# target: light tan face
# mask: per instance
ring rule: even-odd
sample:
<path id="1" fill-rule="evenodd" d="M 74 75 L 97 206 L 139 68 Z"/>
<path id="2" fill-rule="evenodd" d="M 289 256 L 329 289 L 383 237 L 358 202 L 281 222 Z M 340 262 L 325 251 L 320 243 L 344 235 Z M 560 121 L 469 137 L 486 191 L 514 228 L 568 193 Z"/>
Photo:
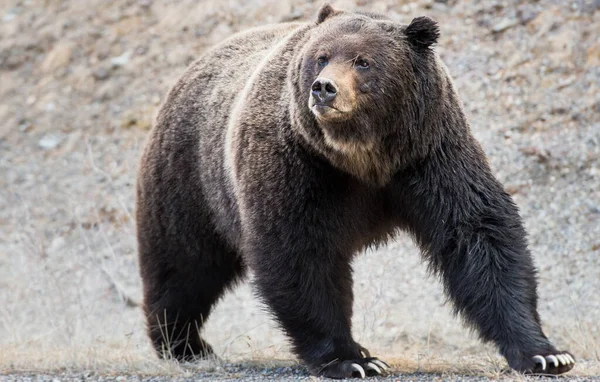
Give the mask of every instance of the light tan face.
<path id="1" fill-rule="evenodd" d="M 334 62 L 325 66 L 311 86 L 311 93 L 309 99 L 309 107 L 312 112 L 319 121 L 341 122 L 350 118 L 357 106 L 356 87 L 356 78 L 355 73 L 352 69 L 353 62 Z"/>

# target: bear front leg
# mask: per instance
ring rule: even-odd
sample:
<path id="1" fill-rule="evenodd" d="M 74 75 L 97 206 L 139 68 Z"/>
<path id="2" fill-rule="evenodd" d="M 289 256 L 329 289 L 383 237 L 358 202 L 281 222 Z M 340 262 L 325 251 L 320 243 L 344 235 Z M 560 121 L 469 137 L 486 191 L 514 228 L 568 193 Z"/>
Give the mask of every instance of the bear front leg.
<path id="1" fill-rule="evenodd" d="M 345 175 L 320 162 L 295 142 L 296 137 L 287 137 L 293 141 L 281 146 L 271 141 L 272 147 L 262 141 L 262 145 L 251 146 L 239 155 L 245 159 L 239 163 L 237 187 L 243 232 L 241 247 L 245 262 L 253 272 L 255 290 L 263 302 L 268 306 L 281 327 L 290 338 L 293 351 L 307 366 L 312 375 L 334 378 L 364 377 L 383 373 L 389 366 L 372 355 L 352 338 L 351 325 L 353 299 L 351 257 L 357 246 L 354 235 L 348 227 L 352 226 L 352 211 L 355 206 L 347 206 L 348 183 Z"/>
<path id="2" fill-rule="evenodd" d="M 558 351 L 543 333 L 537 309 L 537 288 L 536 271 L 526 241 L 526 234 L 516 206 L 498 181 L 493 177 L 477 144 L 467 142 L 459 147 L 448 143 L 419 167 L 400 173 L 395 183 L 398 213 L 402 221 L 413 233 L 434 270 L 441 276 L 446 292 L 454 302 L 455 312 L 462 314 L 468 324 L 476 328 L 484 341 L 494 342 L 513 369 L 526 373 L 559 374 L 570 370 L 574 364 L 574 357 L 566 351 Z"/>
<path id="3" fill-rule="evenodd" d="M 255 272 L 255 285 L 261 298 L 273 311 L 277 320 L 291 339 L 294 352 L 304 361 L 313 375 L 335 378 L 362 377 L 381 374 L 390 367 L 384 362 L 370 356 L 369 352 L 353 340 L 351 333 L 352 304 L 353 300 L 351 267 L 348 257 L 337 254 L 327 250 L 327 243 L 310 237 L 306 237 L 274 251 L 268 240 L 258 247 L 264 249 L 253 252 L 253 268 Z M 298 226 L 298 231 L 307 231 Z"/>

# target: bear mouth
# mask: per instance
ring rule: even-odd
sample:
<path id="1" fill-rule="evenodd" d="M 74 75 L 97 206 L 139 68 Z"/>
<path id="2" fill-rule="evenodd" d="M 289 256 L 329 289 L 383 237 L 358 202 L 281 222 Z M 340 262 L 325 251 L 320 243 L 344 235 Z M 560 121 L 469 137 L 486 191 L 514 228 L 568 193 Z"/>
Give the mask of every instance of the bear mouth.
<path id="1" fill-rule="evenodd" d="M 319 104 L 317 103 L 313 105 L 312 109 L 321 112 L 326 112 L 330 110 L 335 110 L 339 112 L 340 110 L 330 105 L 324 104 Z"/>
<path id="2" fill-rule="evenodd" d="M 322 119 L 339 118 L 344 112 L 333 106 L 329 104 L 316 103 L 312 105 L 311 110 L 316 117 Z"/>

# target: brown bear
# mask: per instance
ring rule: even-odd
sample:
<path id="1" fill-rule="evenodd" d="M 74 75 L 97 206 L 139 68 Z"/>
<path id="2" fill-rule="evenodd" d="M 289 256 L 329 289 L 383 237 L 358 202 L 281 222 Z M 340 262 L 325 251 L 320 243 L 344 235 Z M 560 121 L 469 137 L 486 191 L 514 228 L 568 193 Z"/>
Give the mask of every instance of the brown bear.
<path id="1" fill-rule="evenodd" d="M 255 274 L 255 290 L 291 340 L 292 348 L 313 374 L 336 378 L 379 374 L 389 367 L 352 339 L 352 257 L 367 246 L 384 243 L 400 230 L 409 231 L 440 278 L 456 309 L 484 340 L 495 343 L 512 368 L 523 372 L 557 374 L 571 370 L 575 361 L 570 353 L 557 350 L 543 333 L 537 310 L 536 274 L 517 207 L 491 172 L 482 149 L 472 135 L 452 80 L 433 47 L 439 36 L 438 24 L 424 16 L 404 26 L 378 14 L 341 12 L 325 4 L 314 23 L 288 23 L 254 29 L 233 36 L 195 62 L 172 89 L 161 108 L 142 159 L 137 186 L 137 231 L 148 333 L 158 354 L 184 361 L 212 354 L 212 348 L 200 337 L 200 329 L 217 300 L 251 269 Z"/>

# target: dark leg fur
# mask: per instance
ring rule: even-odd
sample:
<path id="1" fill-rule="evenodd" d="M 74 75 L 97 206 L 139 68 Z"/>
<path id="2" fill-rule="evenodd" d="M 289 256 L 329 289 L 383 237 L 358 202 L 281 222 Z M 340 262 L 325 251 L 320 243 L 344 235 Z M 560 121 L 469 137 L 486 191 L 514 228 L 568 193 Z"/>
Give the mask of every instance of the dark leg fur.
<path id="1" fill-rule="evenodd" d="M 441 276 L 447 293 L 453 301 L 456 313 L 461 313 L 467 323 L 477 329 L 482 339 L 496 344 L 512 368 L 526 372 L 540 372 L 535 359 L 536 355 L 545 356 L 567 354 L 557 351 L 542 331 L 539 316 L 537 312 L 536 272 L 526 242 L 526 235 L 516 207 L 509 196 L 491 174 L 477 145 L 462 147 L 447 145 L 420 167 L 399 175 L 396 183 L 401 191 L 396 198 L 402 220 L 414 234 L 429 260 L 433 270 Z M 572 369 L 573 362 L 556 365 L 548 361 L 548 367 L 540 371 L 552 375 Z"/>
<path id="2" fill-rule="evenodd" d="M 177 271 L 173 269 L 162 269 L 152 282 L 146 277 L 144 292 L 144 309 L 147 319 L 148 332 L 157 353 L 164 358 L 173 358 L 179 360 L 192 360 L 196 358 L 205 358 L 213 353 L 211 346 L 200 337 L 201 328 L 208 317 L 215 303 L 222 295 L 226 288 L 232 285 L 243 273 L 243 267 L 239 261 L 233 261 L 228 264 L 224 263 L 220 264 L 213 263 L 208 265 L 199 263 L 189 262 L 190 269 L 186 272 Z M 206 252 L 202 255 L 209 257 L 213 255 Z"/>
<path id="3" fill-rule="evenodd" d="M 200 331 L 214 305 L 226 289 L 231 286 L 245 274 L 245 267 L 240 257 L 230 249 L 214 230 L 208 213 L 202 208 L 191 203 L 184 204 L 181 197 L 173 192 L 154 192 L 144 196 L 141 186 L 138 193 L 137 216 L 140 265 L 144 289 L 144 310 L 146 315 L 148 332 L 155 349 L 159 356 L 185 360 L 207 357 L 213 353 L 211 346 L 200 337 Z M 168 207 L 162 203 L 170 203 Z M 157 208 L 163 209 L 158 213 Z"/>
<path id="4" fill-rule="evenodd" d="M 371 357 L 368 351 L 352 339 L 351 330 L 352 303 L 353 299 L 351 269 L 348 259 L 329 253 L 325 250 L 306 249 L 294 254 L 294 245 L 298 250 L 300 246 L 297 242 L 286 250 L 282 250 L 279 256 L 259 255 L 255 268 L 256 274 L 256 283 L 260 295 L 274 311 L 276 317 L 291 339 L 294 350 L 307 365 L 312 374 L 335 378 L 345 378 L 363 375 L 378 375 L 390 366 L 375 358 Z M 313 246 L 319 241 L 305 240 L 303 243 Z"/>
<path id="5" fill-rule="evenodd" d="M 267 189 L 256 193 L 254 189 L 245 190 L 244 194 L 247 198 L 244 203 L 249 212 L 249 230 L 253 233 L 247 237 L 244 248 L 251 267 L 255 273 L 256 288 L 261 298 L 271 309 L 281 326 L 290 338 L 294 351 L 307 366 L 312 374 L 334 378 L 348 378 L 355 376 L 381 374 L 389 366 L 375 358 L 352 338 L 351 329 L 352 307 L 353 302 L 351 256 L 359 245 L 356 238 L 373 227 L 359 222 L 361 208 L 355 203 L 350 207 L 340 206 L 339 201 L 350 196 L 348 189 L 340 179 L 341 185 L 335 187 L 337 172 L 318 172 L 309 166 L 295 169 L 290 177 L 294 182 L 279 184 L 276 190 Z M 356 221 L 355 233 L 348 230 L 348 221 Z M 267 204 L 263 199 L 265 194 L 273 197 Z M 295 166 L 300 166 L 301 161 L 297 161 Z"/>

